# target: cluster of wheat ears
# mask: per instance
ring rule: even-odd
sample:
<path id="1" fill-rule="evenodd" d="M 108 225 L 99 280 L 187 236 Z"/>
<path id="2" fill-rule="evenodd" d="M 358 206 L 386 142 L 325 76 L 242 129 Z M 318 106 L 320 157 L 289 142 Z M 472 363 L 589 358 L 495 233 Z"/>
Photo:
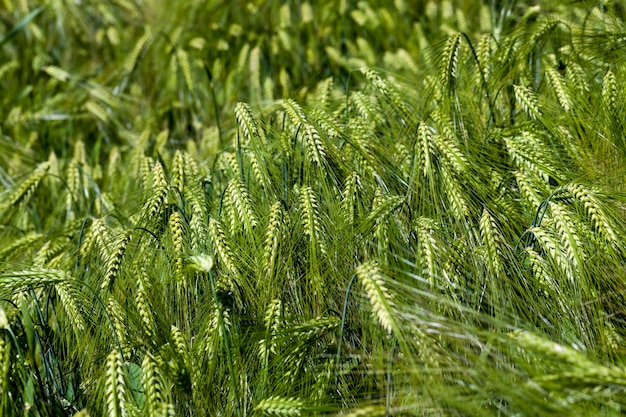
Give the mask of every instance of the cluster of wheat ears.
<path id="1" fill-rule="evenodd" d="M 626 107 L 626 10 L 620 1 L 535 2 L 513 1 L 325 1 L 3 0 L 0 17 L 0 416 L 409 416 L 618 416 L 626 410 Z"/>

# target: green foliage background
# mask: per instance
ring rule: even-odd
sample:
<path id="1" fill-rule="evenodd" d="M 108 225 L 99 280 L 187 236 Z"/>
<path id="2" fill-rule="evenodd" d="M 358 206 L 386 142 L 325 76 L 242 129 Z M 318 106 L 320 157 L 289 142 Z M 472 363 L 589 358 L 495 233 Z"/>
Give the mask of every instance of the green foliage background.
<path id="1" fill-rule="evenodd" d="M 626 10 L 618 1 L 524 2 L 280 1 L 57 0 L 3 0 L 0 13 L 0 415 L 221 416 L 270 415 L 620 416 L 625 406 L 625 212 L 626 144 L 624 110 Z"/>

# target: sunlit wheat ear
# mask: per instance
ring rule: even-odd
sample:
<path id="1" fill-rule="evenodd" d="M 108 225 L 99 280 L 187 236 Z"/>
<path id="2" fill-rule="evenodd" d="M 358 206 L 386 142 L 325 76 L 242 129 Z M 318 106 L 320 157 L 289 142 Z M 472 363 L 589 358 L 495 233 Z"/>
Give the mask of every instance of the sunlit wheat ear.
<path id="1" fill-rule="evenodd" d="M 141 367 L 141 380 L 145 401 L 142 410 L 147 417 L 155 417 L 163 415 L 160 412 L 163 405 L 166 404 L 166 393 L 161 372 L 158 364 L 154 357 L 149 352 L 145 352 Z"/>
<path id="2" fill-rule="evenodd" d="M 326 151 L 322 142 L 318 131 L 309 121 L 301 107 L 293 99 L 287 99 L 283 104 L 283 108 L 291 120 L 295 128 L 300 130 L 303 138 L 303 142 L 307 158 L 318 166 L 323 166 L 326 162 Z"/>
<path id="3" fill-rule="evenodd" d="M 432 161 L 431 152 L 431 148 L 433 147 L 432 140 L 432 136 L 435 132 L 433 128 L 422 122 L 418 128 L 416 145 L 415 146 L 419 152 L 419 159 L 420 163 L 419 165 L 423 167 L 423 175 L 426 176 L 431 172 L 431 165 Z"/>
<path id="4" fill-rule="evenodd" d="M 430 284 L 434 287 L 436 277 L 438 273 L 437 269 L 439 268 L 438 256 L 439 250 L 437 240 L 435 239 L 436 223 L 431 218 L 421 217 L 414 221 L 414 229 L 417 233 L 418 247 L 418 259 L 416 263 L 422 265 L 422 271 L 418 271 L 424 274 L 429 278 Z"/>
<path id="5" fill-rule="evenodd" d="M 602 97 L 604 104 L 608 110 L 608 114 L 615 115 L 618 109 L 619 101 L 619 90 L 617 80 L 615 75 L 613 71 L 608 70 L 604 77 L 602 85 Z"/>
<path id="6" fill-rule="evenodd" d="M 441 60 L 439 72 L 439 80 L 443 85 L 445 90 L 454 89 L 457 75 L 462 36 L 459 32 L 450 36 L 447 41 L 441 56 Z"/>
<path id="7" fill-rule="evenodd" d="M 70 281 L 66 281 L 55 284 L 55 289 L 60 300 L 63 308 L 76 334 L 79 335 L 85 330 L 85 323 L 83 315 L 81 311 L 78 297 L 79 293 L 70 283 Z"/>
<path id="8" fill-rule="evenodd" d="M 566 79 L 571 87 L 575 92 L 581 96 L 583 96 L 589 93 L 589 85 L 585 71 L 579 63 L 572 61 L 573 62 L 568 62 L 567 67 Z"/>
<path id="9" fill-rule="evenodd" d="M 341 209 L 344 218 L 348 224 L 354 224 L 357 213 L 356 213 L 358 201 L 358 194 L 362 186 L 359 175 L 354 171 L 345 182 L 342 194 Z"/>
<path id="10" fill-rule="evenodd" d="M 148 290 L 151 288 L 145 268 L 142 268 L 138 278 L 135 299 L 136 304 L 143 326 L 144 331 L 148 337 L 154 337 L 156 334 L 156 328 L 153 311 L 148 296 Z"/>
<path id="11" fill-rule="evenodd" d="M 559 285 L 554 279 L 550 272 L 550 267 L 544 258 L 531 247 L 526 247 L 525 251 L 529 258 L 531 271 L 533 276 L 546 296 L 552 296 L 555 294 L 559 294 Z"/>
<path id="12" fill-rule="evenodd" d="M 392 297 L 385 285 L 383 277 L 378 264 L 374 261 L 369 261 L 357 267 L 357 277 L 366 290 L 367 295 L 372 307 L 373 312 L 381 326 L 388 332 L 391 333 L 394 327 L 394 313 L 392 309 L 393 305 Z"/>
<path id="13" fill-rule="evenodd" d="M 113 350 L 107 357 L 105 364 L 105 377 L 104 381 L 105 401 L 105 414 L 112 417 L 124 417 L 128 416 L 126 403 L 127 399 L 127 389 L 123 364 L 123 359 L 121 353 L 117 350 Z"/>
<path id="14" fill-rule="evenodd" d="M 538 181 L 536 180 L 534 175 L 529 175 L 520 169 L 513 172 L 518 189 L 529 209 L 537 209 L 541 204 L 543 200 L 540 193 L 543 189 L 537 186 Z"/>
<path id="15" fill-rule="evenodd" d="M 177 327 L 172 325 L 171 328 L 171 336 L 173 343 L 175 349 L 178 354 L 183 360 L 185 365 L 190 372 L 192 371 L 190 351 L 189 346 L 182 333 Z"/>
<path id="16" fill-rule="evenodd" d="M 174 156 L 171 169 L 172 173 L 171 180 L 172 186 L 179 190 L 182 194 L 184 192 L 185 180 L 185 167 L 186 163 L 184 155 L 180 150 L 177 150 Z"/>
<path id="17" fill-rule="evenodd" d="M 246 187 L 242 182 L 236 179 L 232 179 L 228 184 L 226 192 L 226 197 L 229 203 L 228 205 L 231 222 L 231 234 L 235 234 L 238 225 L 242 225 L 245 231 L 251 234 L 258 223 L 257 218 L 252 208 L 250 196 Z"/>
<path id="18" fill-rule="evenodd" d="M 537 96 L 535 94 L 530 88 L 518 85 L 514 85 L 514 90 L 515 98 L 522 108 L 528 115 L 531 119 L 535 119 L 540 116 L 541 116 L 541 112 L 539 108 Z"/>
<path id="19" fill-rule="evenodd" d="M 323 236 L 322 224 L 319 215 L 317 199 L 312 189 L 307 186 L 303 186 L 300 190 L 300 203 L 302 211 L 302 222 L 305 234 L 309 237 L 311 245 L 318 248 L 321 253 L 326 253 L 326 245 Z"/>
<path id="20" fill-rule="evenodd" d="M 255 410 L 263 415 L 288 416 L 301 416 L 304 409 L 304 402 L 297 398 L 292 397 L 288 398 L 273 396 L 262 400 L 256 405 Z"/>
<path id="21" fill-rule="evenodd" d="M 66 180 L 68 187 L 68 193 L 66 197 L 66 205 L 69 219 L 75 216 L 74 210 L 76 209 L 74 206 L 74 202 L 81 197 L 81 187 L 86 187 L 86 176 L 82 174 L 88 169 L 86 162 L 84 143 L 80 140 L 75 143 L 74 150 L 74 155 L 72 159 L 68 164 L 66 171 Z"/>
<path id="22" fill-rule="evenodd" d="M 547 77 L 557 99 L 563 110 L 568 111 L 572 108 L 572 101 L 563 77 L 556 69 L 552 68 L 548 68 L 546 72 Z"/>
<path id="23" fill-rule="evenodd" d="M 490 272 L 499 277 L 503 277 L 505 273 L 504 266 L 502 262 L 502 248 L 504 245 L 504 240 L 500 232 L 495 220 L 489 212 L 484 208 L 479 224 L 479 228 L 481 239 L 486 248 L 487 260 Z"/>
<path id="24" fill-rule="evenodd" d="M 153 169 L 153 187 L 152 192 L 145 204 L 143 210 L 143 215 L 147 221 L 153 221 L 160 213 L 167 196 L 169 184 L 168 185 L 162 165 L 158 162 L 156 162 Z"/>
<path id="25" fill-rule="evenodd" d="M 4 272 L 0 273 L 0 293 L 10 297 L 14 293 L 23 291 L 30 287 L 39 287 L 51 284 L 63 283 L 68 280 L 67 274 L 62 270 L 43 268 L 30 268 L 25 270 L 13 272 Z"/>
<path id="26" fill-rule="evenodd" d="M 221 225 L 217 220 L 211 218 L 209 221 L 209 234 L 215 250 L 218 255 L 220 260 L 224 265 L 227 270 L 236 275 L 238 275 L 238 271 L 234 263 L 234 255 L 226 239 L 226 237 Z"/>
<path id="27" fill-rule="evenodd" d="M 177 210 L 171 214 L 169 221 L 169 226 L 172 239 L 172 247 L 174 254 L 175 276 L 176 280 L 180 282 L 183 278 L 183 257 L 185 241 L 184 242 L 185 234 L 185 228 L 181 214 Z"/>
<path id="28" fill-rule="evenodd" d="M 378 73 L 371 69 L 363 67 L 359 70 L 376 89 L 381 97 L 389 101 L 398 113 L 403 123 L 407 123 L 403 118 L 410 114 L 409 110 L 398 91 L 386 80 L 381 77 Z"/>
<path id="29" fill-rule="evenodd" d="M 131 235 L 130 232 L 124 232 L 119 235 L 111 248 L 107 248 L 103 254 L 103 258 L 105 262 L 105 274 L 101 284 L 103 290 L 108 288 L 109 290 L 112 288 L 120 270 L 125 251 L 131 239 Z"/>
<path id="30" fill-rule="evenodd" d="M 277 354 L 276 350 L 277 344 L 275 340 L 282 323 L 282 302 L 277 299 L 273 299 L 267 306 L 264 318 L 265 329 L 265 337 L 259 341 L 259 352 L 261 360 L 263 360 L 266 365 L 270 354 Z"/>
<path id="31" fill-rule="evenodd" d="M 31 196 L 46 175 L 50 167 L 50 163 L 47 161 L 39 164 L 35 169 L 32 174 L 10 193 L 6 201 L 6 206 L 13 206 L 22 202 L 28 201 Z"/>
<path id="32" fill-rule="evenodd" d="M 132 347 L 128 342 L 128 327 L 125 318 L 125 314 L 119 302 L 111 295 L 108 299 L 106 307 L 107 312 L 113 324 L 115 330 L 115 334 L 121 346 L 124 359 L 128 360 L 130 357 Z"/>
<path id="33" fill-rule="evenodd" d="M 446 192 L 452 213 L 456 219 L 462 222 L 465 222 L 469 216 L 469 208 L 463 192 L 463 187 L 455 175 L 443 164 L 440 168 L 440 172 Z"/>
<path id="34" fill-rule="evenodd" d="M 555 222 L 556 229 L 559 233 L 561 238 L 561 247 L 564 248 L 565 252 L 570 263 L 575 270 L 580 271 L 585 261 L 584 246 L 577 232 L 575 224 L 570 214 L 562 205 L 550 200 L 549 205 L 552 216 Z"/>
<path id="35" fill-rule="evenodd" d="M 263 269 L 270 280 L 274 276 L 279 246 L 282 239 L 283 218 L 284 214 L 279 202 L 275 202 L 271 208 L 268 223 L 265 234 L 263 258 Z"/>
<path id="36" fill-rule="evenodd" d="M 234 113 L 235 113 L 237 123 L 243 134 L 243 138 L 248 142 L 256 141 L 260 141 L 262 138 L 258 127 L 257 118 L 250 106 L 247 103 L 239 102 L 235 105 Z"/>
<path id="37" fill-rule="evenodd" d="M 189 220 L 190 240 L 191 251 L 205 251 L 206 247 L 208 230 L 207 226 L 208 212 L 204 195 L 204 191 L 198 177 L 196 178 L 188 185 L 188 196 L 189 205 L 191 208 L 191 220 Z"/>
<path id="38" fill-rule="evenodd" d="M 592 386 L 601 386 L 609 384 L 615 384 L 622 385 L 626 384 L 626 371 L 622 368 L 612 364 L 607 366 L 600 364 L 589 359 L 582 353 L 571 347 L 556 343 L 546 338 L 525 331 L 521 331 L 511 335 L 521 344 L 519 346 L 530 351 L 541 352 L 569 366 L 569 370 L 561 373 L 549 374 L 545 374 L 535 379 L 540 384 L 566 380 L 570 383 L 579 383 L 588 384 Z"/>
<path id="39" fill-rule="evenodd" d="M 602 237 L 611 244 L 614 245 L 618 244 L 619 239 L 614 227 L 606 214 L 597 198 L 592 191 L 577 183 L 572 183 L 566 186 L 570 192 L 577 200 L 581 202 L 586 212 L 594 226 L 599 232 Z"/>
<path id="40" fill-rule="evenodd" d="M 529 229 L 538 244 L 536 251 L 538 252 L 543 251 L 545 257 L 550 261 L 569 279 L 572 284 L 576 284 L 574 273 L 567 257 L 560 249 L 561 245 L 550 232 L 538 227 L 534 227 Z"/>

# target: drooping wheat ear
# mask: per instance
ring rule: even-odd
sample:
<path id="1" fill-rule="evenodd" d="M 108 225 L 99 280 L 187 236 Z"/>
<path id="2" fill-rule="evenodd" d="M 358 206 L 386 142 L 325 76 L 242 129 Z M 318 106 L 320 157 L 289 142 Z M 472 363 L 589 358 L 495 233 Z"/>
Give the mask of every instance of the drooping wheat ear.
<path id="1" fill-rule="evenodd" d="M 432 142 L 430 143 L 434 143 L 446 162 L 456 173 L 461 174 L 466 172 L 468 164 L 468 162 L 465 156 L 451 138 L 450 136 L 443 134 L 441 135 L 435 135 L 431 136 Z"/>
<path id="2" fill-rule="evenodd" d="M 324 239 L 324 234 L 321 221 L 319 214 L 317 199 L 312 189 L 307 186 L 303 186 L 300 190 L 300 201 L 303 214 L 302 218 L 302 222 L 305 234 L 309 237 L 311 245 L 318 248 L 322 254 L 326 254 L 326 245 Z"/>
<path id="3" fill-rule="evenodd" d="M 278 254 L 279 245 L 282 239 L 283 229 L 283 218 L 284 214 L 280 203 L 276 202 L 271 206 L 269 219 L 265 235 L 263 261 L 263 269 L 267 275 L 270 281 L 274 275 L 276 262 Z"/>
<path id="4" fill-rule="evenodd" d="M 177 327 L 172 325 L 171 328 L 171 335 L 174 347 L 176 351 L 183 361 L 186 368 L 191 373 L 192 369 L 191 364 L 191 359 L 189 346 L 182 333 Z"/>
<path id="5" fill-rule="evenodd" d="M 43 236 L 42 234 L 31 232 L 20 238 L 13 240 L 9 242 L 4 247 L 0 248 L 0 260 L 4 260 L 6 256 L 7 257 L 16 252 L 21 248 L 27 248 L 42 238 Z"/>
<path id="6" fill-rule="evenodd" d="M 516 182 L 516 183 L 523 198 L 528 207 L 532 209 L 536 209 L 539 207 L 543 200 L 539 191 L 543 191 L 543 187 L 538 187 L 537 185 L 539 181 L 535 179 L 535 175 L 531 174 L 528 174 L 522 170 L 517 170 L 513 172 Z"/>
<path id="7" fill-rule="evenodd" d="M 489 271 L 497 277 L 503 277 L 505 273 L 505 269 L 502 260 L 502 249 L 504 245 L 504 239 L 499 230 L 497 223 L 491 214 L 484 208 L 479 224 L 479 228 L 481 239 L 486 248 L 487 260 Z"/>
<path id="8" fill-rule="evenodd" d="M 316 107 L 322 111 L 327 111 L 330 104 L 334 87 L 334 81 L 333 77 L 328 77 L 317 84 L 314 95 L 319 101 L 317 102 Z"/>
<path id="9" fill-rule="evenodd" d="M 420 160 L 423 171 L 424 176 L 427 176 L 431 171 L 431 160 L 432 136 L 435 132 L 433 128 L 429 126 L 422 122 L 418 128 L 418 136 L 416 146 L 419 150 Z"/>
<path id="10" fill-rule="evenodd" d="M 208 210 L 206 206 L 206 200 L 204 197 L 204 191 L 199 177 L 193 177 L 194 178 L 189 184 L 187 188 L 188 201 L 191 208 L 191 218 L 189 221 L 190 239 L 190 244 L 192 251 L 204 251 L 207 241 L 207 228 Z"/>
<path id="11" fill-rule="evenodd" d="M 602 208 L 597 198 L 592 191 L 577 183 L 572 183 L 566 186 L 566 187 L 575 198 L 582 203 L 587 215 L 591 218 L 591 222 L 603 238 L 611 244 L 618 245 L 619 239 L 614 227 L 613 227 L 609 218 Z"/>
<path id="12" fill-rule="evenodd" d="M 82 312 L 81 312 L 78 301 L 78 292 L 74 286 L 69 284 L 72 281 L 66 281 L 55 284 L 55 288 L 56 292 L 59 297 L 62 306 L 76 334 L 79 335 L 85 330 L 85 324 Z"/>
<path id="13" fill-rule="evenodd" d="M 248 103 L 238 102 L 235 107 L 235 114 L 237 123 L 243 134 L 243 138 L 248 142 L 257 141 L 261 139 L 260 131 L 258 128 L 257 117 Z"/>
<path id="14" fill-rule="evenodd" d="M 560 235 L 561 246 L 565 251 L 568 260 L 570 264 L 576 271 L 580 271 L 585 260 L 584 246 L 578 234 L 576 224 L 570 215 L 563 205 L 550 200 L 549 205 L 552 216 L 555 222 L 556 229 Z"/>
<path id="15" fill-rule="evenodd" d="M 565 373 L 540 376 L 536 381 L 540 383 L 563 380 L 571 381 L 573 383 L 580 382 L 596 386 L 600 386 L 613 384 L 622 385 L 626 385 L 626 371 L 620 367 L 613 365 L 605 366 L 589 359 L 580 352 L 569 346 L 558 344 L 544 337 L 540 336 L 524 331 L 520 331 L 510 335 L 520 343 L 521 347 L 533 351 L 540 352 L 543 354 L 551 356 L 562 363 L 566 363 L 571 371 Z"/>
<path id="16" fill-rule="evenodd" d="M 166 83 L 166 89 L 172 93 L 176 91 L 178 80 L 177 73 L 178 75 L 178 64 L 177 60 L 176 55 L 172 54 L 170 57 L 167 74 Z"/>
<path id="17" fill-rule="evenodd" d="M 578 63 L 573 61 L 567 63 L 567 69 L 566 78 L 568 83 L 571 87 L 579 96 L 583 96 L 589 92 L 589 86 L 585 72 L 582 66 Z"/>
<path id="18" fill-rule="evenodd" d="M 444 49 L 441 55 L 441 60 L 439 72 L 439 79 L 446 91 L 454 89 L 457 76 L 459 57 L 460 53 L 462 36 L 459 32 L 450 36 L 446 42 Z"/>
<path id="19" fill-rule="evenodd" d="M 535 94 L 530 88 L 519 85 L 514 85 L 514 90 L 515 98 L 522 108 L 528 115 L 532 119 L 537 119 L 537 117 L 541 116 L 541 112 L 539 108 L 537 96 Z"/>
<path id="20" fill-rule="evenodd" d="M 362 187 L 361 180 L 359 176 L 356 172 L 352 172 L 345 182 L 342 194 L 341 210 L 347 223 L 353 225 L 356 219 L 356 213 L 358 194 Z"/>
<path id="21" fill-rule="evenodd" d="M 421 217 L 415 220 L 414 229 L 417 233 L 418 245 L 418 251 L 419 263 L 423 266 L 421 273 L 425 274 L 429 279 L 431 286 L 435 286 L 435 280 L 438 274 L 437 269 L 438 264 L 437 259 L 439 254 L 439 250 L 437 242 L 435 238 L 436 224 L 433 219 L 425 217 Z"/>
<path id="22" fill-rule="evenodd" d="M 101 289 L 112 289 L 119 272 L 126 249 L 131 239 L 131 231 L 121 233 L 118 237 L 113 249 L 106 247 L 103 256 L 106 267 L 106 271 L 101 285 Z"/>
<path id="23" fill-rule="evenodd" d="M 218 221 L 213 218 L 209 219 L 209 234 L 216 252 L 218 254 L 219 258 L 226 268 L 228 270 L 235 275 L 239 274 L 234 262 L 235 256 L 228 244 L 225 234 L 221 225 Z"/>
<path id="24" fill-rule="evenodd" d="M 141 381 L 145 398 L 142 410 L 143 414 L 148 417 L 153 417 L 164 416 L 160 412 L 163 406 L 167 403 L 165 387 L 159 365 L 157 361 L 150 352 L 145 352 L 141 367 Z"/>
<path id="25" fill-rule="evenodd" d="M 562 75 L 554 68 L 548 68 L 546 73 L 549 82 L 556 96 L 558 101 L 561 106 L 565 111 L 569 111 L 572 105 L 572 101 L 567 87 L 564 79 Z"/>
<path id="26" fill-rule="evenodd" d="M 376 103 L 375 97 L 369 96 L 360 91 L 358 91 L 350 95 L 350 106 L 354 107 L 360 116 L 359 121 L 362 122 L 371 121 L 372 124 L 379 125 L 382 119 L 380 110 L 373 104 Z"/>
<path id="27" fill-rule="evenodd" d="M 50 167 L 50 161 L 46 161 L 37 165 L 37 166 L 31 175 L 25 180 L 15 189 L 10 193 L 6 201 L 6 206 L 13 206 L 19 203 L 26 202 L 31 196 L 47 173 Z"/>
<path id="28" fill-rule="evenodd" d="M 264 321 L 266 329 L 266 333 L 265 337 L 259 341 L 259 351 L 260 357 L 266 366 L 269 359 L 270 353 L 275 355 L 277 345 L 275 339 L 282 323 L 281 315 L 282 313 L 282 302 L 278 299 L 274 299 L 269 302 L 264 318 Z"/>
<path id="29" fill-rule="evenodd" d="M 287 398 L 276 396 L 272 396 L 262 400 L 256 405 L 255 410 L 265 415 L 290 416 L 300 416 L 304 410 L 304 403 L 301 399 L 293 397 Z"/>
<path id="30" fill-rule="evenodd" d="M 267 192 L 271 190 L 271 186 L 272 182 L 268 171 L 268 165 L 263 159 L 259 157 L 257 153 L 253 151 L 247 153 L 250 163 L 254 177 L 260 187 Z"/>
<path id="31" fill-rule="evenodd" d="M 107 357 L 105 365 L 106 366 L 105 373 L 105 414 L 112 417 L 125 417 L 128 415 L 126 406 L 127 394 L 126 380 L 123 365 L 123 359 L 121 353 L 117 350 L 113 350 Z"/>
<path id="32" fill-rule="evenodd" d="M 549 232 L 543 228 L 537 227 L 533 227 L 528 230 L 534 237 L 536 241 L 539 245 L 543 254 L 547 255 L 548 259 L 567 276 L 572 284 L 576 284 L 572 268 L 565 254 L 561 251 L 559 242 L 555 238 L 552 233 Z"/>
<path id="33" fill-rule="evenodd" d="M 150 283 L 145 268 L 142 268 L 137 281 L 137 289 L 135 297 L 135 300 L 140 317 L 143 324 L 143 329 L 148 337 L 154 337 L 156 334 L 156 329 L 153 312 L 148 295 L 148 291 L 150 288 Z"/>
<path id="34" fill-rule="evenodd" d="M 132 72 L 142 55 L 145 54 L 154 39 L 154 37 L 150 28 L 146 27 L 144 35 L 138 40 L 133 49 L 129 55 L 124 63 L 123 68 L 124 72 L 128 74 Z"/>
<path id="35" fill-rule="evenodd" d="M 184 155 L 182 151 L 177 150 L 174 156 L 171 169 L 172 173 L 171 180 L 172 186 L 179 190 L 182 194 L 184 191 L 185 181 L 186 177 L 185 173 L 186 169 L 186 163 Z"/>
<path id="36" fill-rule="evenodd" d="M 452 213 L 456 219 L 465 222 L 469 215 L 469 208 L 466 200 L 463 194 L 461 185 L 456 177 L 448 169 L 445 165 L 441 165 L 440 172 L 451 209 Z"/>
<path id="37" fill-rule="evenodd" d="M 307 117 L 301 107 L 292 99 L 287 99 L 283 104 L 284 109 L 296 128 L 300 128 L 303 133 L 303 140 L 304 146 L 307 156 L 307 158 L 318 166 L 324 166 L 326 162 L 326 151 L 320 137 L 318 130 L 309 122 Z"/>
<path id="38" fill-rule="evenodd" d="M 487 82 L 489 81 L 492 70 L 492 54 L 493 36 L 488 33 L 481 35 L 480 39 L 476 48 L 476 53 L 479 64 L 479 70 L 476 74 L 476 78 L 475 79 L 476 85 L 482 85 L 483 79 Z"/>
<path id="39" fill-rule="evenodd" d="M 125 313 L 119 302 L 110 294 L 106 307 L 107 312 L 113 324 L 113 328 L 115 329 L 115 335 L 119 341 L 124 359 L 129 360 L 131 353 L 131 347 L 128 342 L 128 327 L 125 318 Z"/>
<path id="40" fill-rule="evenodd" d="M 392 297 L 387 290 L 381 271 L 376 261 L 369 261 L 358 266 L 356 270 L 358 278 L 364 287 L 372 307 L 373 312 L 381 326 L 388 332 L 391 333 L 395 327 L 394 322 L 394 312 L 392 311 L 393 303 Z"/>
<path id="41" fill-rule="evenodd" d="M 15 293 L 25 290 L 30 287 L 39 287 L 51 284 L 55 284 L 64 282 L 68 280 L 67 274 L 62 270 L 46 268 L 31 268 L 20 271 L 12 272 L 4 272 L 0 274 L 0 293 L 10 296 Z"/>
<path id="42" fill-rule="evenodd" d="M 539 284 L 541 289 L 545 292 L 546 296 L 551 296 L 559 291 L 558 285 L 549 272 L 549 267 L 544 259 L 531 247 L 526 247 L 525 250 L 529 257 L 532 274 Z"/>
<path id="43" fill-rule="evenodd" d="M 376 89 L 381 97 L 390 102 L 399 114 L 401 118 L 407 117 L 410 113 L 399 92 L 388 81 L 384 79 L 375 71 L 367 67 L 363 67 L 359 70 Z"/>
<path id="44" fill-rule="evenodd" d="M 315 121 L 321 132 L 329 138 L 336 138 L 340 137 L 340 128 L 339 123 L 334 116 L 319 108 L 316 108 L 311 111 L 310 115 L 311 119 Z"/>
<path id="45" fill-rule="evenodd" d="M 169 226 L 172 239 L 172 246 L 174 254 L 175 272 L 176 280 L 180 282 L 183 277 L 183 260 L 185 229 L 183 219 L 179 211 L 174 211 L 169 218 Z"/>
<path id="46" fill-rule="evenodd" d="M 156 162 L 153 169 L 153 185 L 152 183 L 153 190 L 150 196 L 144 205 L 143 212 L 145 218 L 150 221 L 158 217 L 163 207 L 163 205 L 167 196 L 169 185 L 166 179 L 163 168 L 160 162 Z"/>
<path id="47" fill-rule="evenodd" d="M 507 152 L 513 161 L 519 168 L 525 172 L 531 173 L 541 178 L 548 184 L 551 172 L 558 172 L 553 166 L 550 161 L 551 158 L 546 154 L 546 146 L 541 139 L 531 132 L 523 131 L 521 134 L 514 137 L 504 137 L 505 144 Z"/>
<path id="48" fill-rule="evenodd" d="M 84 143 L 80 140 L 75 142 L 74 150 L 74 154 L 72 159 L 69 163 L 66 170 L 66 181 L 69 193 L 66 196 L 66 205 L 68 213 L 68 218 L 74 218 L 74 206 L 73 202 L 80 196 L 80 189 L 86 185 L 86 171 L 88 167 L 86 163 Z"/>
<path id="49" fill-rule="evenodd" d="M 231 234 L 235 234 L 238 225 L 242 225 L 245 231 L 252 235 L 254 229 L 258 223 L 257 218 L 252 208 L 251 198 L 245 185 L 237 179 L 233 179 L 229 181 L 226 192 L 226 199 L 227 203 L 225 207 L 229 212 L 229 216 L 231 220 Z"/>
<path id="50" fill-rule="evenodd" d="M 612 70 L 608 70 L 604 77 L 602 85 L 602 97 L 605 105 L 608 110 L 608 114 L 615 114 L 618 108 L 619 102 L 619 89 L 616 77 Z"/>

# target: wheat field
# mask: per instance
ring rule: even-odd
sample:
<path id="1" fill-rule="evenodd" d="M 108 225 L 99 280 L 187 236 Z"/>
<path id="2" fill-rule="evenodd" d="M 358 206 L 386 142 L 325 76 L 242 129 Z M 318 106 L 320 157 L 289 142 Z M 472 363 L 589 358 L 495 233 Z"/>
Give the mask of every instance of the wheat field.
<path id="1" fill-rule="evenodd" d="M 619 416 L 626 410 L 626 8 L 620 1 L 337 1 L 3 0 L 0 13 L 0 416 Z"/>

